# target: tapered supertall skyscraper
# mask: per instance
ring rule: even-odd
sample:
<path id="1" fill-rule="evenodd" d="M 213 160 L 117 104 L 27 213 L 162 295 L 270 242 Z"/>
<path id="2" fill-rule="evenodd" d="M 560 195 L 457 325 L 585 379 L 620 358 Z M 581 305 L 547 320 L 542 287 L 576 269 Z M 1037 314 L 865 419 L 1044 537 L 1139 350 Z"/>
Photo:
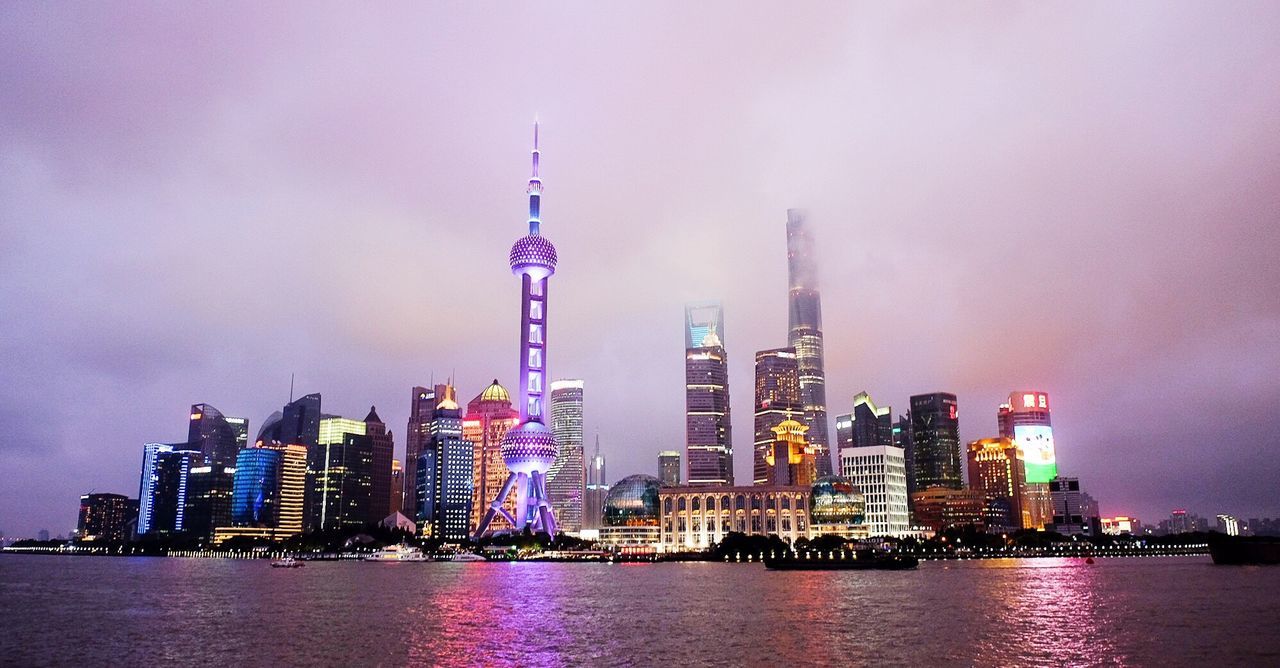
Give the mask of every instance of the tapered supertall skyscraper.
<path id="1" fill-rule="evenodd" d="M 542 185 L 539 175 L 538 125 L 535 121 L 532 157 L 532 174 L 528 184 L 529 205 L 528 234 L 515 242 L 508 256 L 512 272 L 522 279 L 522 298 L 520 368 L 520 424 L 505 434 L 500 449 L 503 460 L 510 472 L 507 480 L 489 506 L 476 531 L 477 535 L 484 535 L 495 516 L 501 515 L 518 531 L 528 528 L 535 532 L 556 533 L 556 522 L 546 487 L 546 474 L 555 462 L 558 454 L 558 443 L 553 431 L 545 425 L 544 389 L 547 377 L 547 300 L 549 277 L 556 271 L 557 255 L 554 245 L 540 234 L 540 200 Z M 514 517 L 502 504 L 513 488 L 517 494 Z"/>
<path id="2" fill-rule="evenodd" d="M 823 338 L 821 328 L 821 310 L 813 239 L 806 226 L 803 211 L 788 208 L 786 225 L 787 237 L 789 288 L 789 324 L 788 345 L 795 350 L 799 371 L 801 399 L 809 444 L 816 450 L 819 477 L 832 474 L 825 394 L 825 380 L 823 358 Z"/>

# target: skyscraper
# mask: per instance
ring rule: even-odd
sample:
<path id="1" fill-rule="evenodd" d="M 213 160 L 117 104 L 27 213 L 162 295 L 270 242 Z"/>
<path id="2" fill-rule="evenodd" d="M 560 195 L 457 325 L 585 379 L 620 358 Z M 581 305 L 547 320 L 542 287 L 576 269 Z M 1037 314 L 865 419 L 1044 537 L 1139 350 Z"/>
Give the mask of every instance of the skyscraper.
<path id="1" fill-rule="evenodd" d="M 733 485 L 732 438 L 727 356 L 723 344 L 723 310 L 718 302 L 685 305 L 686 442 L 687 479 L 690 485 Z"/>
<path id="2" fill-rule="evenodd" d="M 427 426 L 429 438 L 422 447 L 416 468 L 419 505 L 413 512 L 424 534 L 447 542 L 455 543 L 464 541 L 469 537 L 473 500 L 473 474 L 475 451 L 474 444 L 465 438 L 461 408 L 456 400 L 455 387 L 446 384 L 437 386 L 436 394 L 438 398 Z"/>
<path id="3" fill-rule="evenodd" d="M 308 448 L 300 444 L 284 444 L 273 441 L 257 443 L 241 451 L 235 468 L 235 491 L 233 496 L 230 525 L 217 527 L 213 543 L 219 544 L 231 538 L 240 537 L 264 538 L 280 540 L 302 533 L 304 504 L 306 492 Z"/>
<path id="4" fill-rule="evenodd" d="M 754 423 L 753 484 L 766 484 L 768 465 L 765 460 L 777 436 L 772 429 L 793 416 L 802 417 L 803 405 L 800 398 L 799 369 L 795 352 L 791 347 L 757 352 L 755 358 L 755 398 Z"/>
<path id="5" fill-rule="evenodd" d="M 555 535 L 557 527 L 546 489 L 545 474 L 555 462 L 558 452 L 555 435 L 544 423 L 545 418 L 543 396 L 547 365 L 547 300 L 549 277 L 554 274 L 558 258 L 553 244 L 540 234 L 540 200 L 542 185 L 539 176 L 538 126 L 535 121 L 531 177 L 528 183 L 529 207 L 528 234 L 515 242 L 508 257 L 512 272 L 522 278 L 521 348 L 519 362 L 521 373 L 521 423 L 506 433 L 500 448 L 504 462 L 510 472 L 507 480 L 492 500 L 476 532 L 483 535 L 495 516 L 503 516 L 518 532 L 527 529 Z M 515 490 L 517 497 L 514 516 L 503 506 L 509 492 Z"/>
<path id="6" fill-rule="evenodd" d="M 800 396 L 803 407 L 803 420 L 809 428 L 808 439 L 817 452 L 818 476 L 823 477 L 832 475 L 832 464 L 829 447 L 823 354 L 823 337 L 821 329 L 821 310 L 813 239 L 805 223 L 803 212 L 788 208 L 786 225 L 789 286 L 789 321 L 788 344 L 795 352 L 799 369 Z"/>
<path id="7" fill-rule="evenodd" d="M 1024 519 L 1023 501 L 1025 492 L 1024 465 L 1021 452 L 1011 439 L 1003 437 L 992 439 L 981 439 L 969 443 L 967 460 L 970 488 L 983 492 L 987 499 L 989 510 L 994 506 L 1004 512 L 988 512 L 988 527 L 996 527 L 1003 531 L 1021 529 L 1028 525 L 1030 518 Z M 990 519 L 999 519 L 1001 523 L 994 525 Z"/>
<path id="8" fill-rule="evenodd" d="M 209 537 L 218 526 L 228 526 L 231 522 L 231 508 L 233 492 L 234 477 L 236 470 L 234 461 L 228 466 L 210 463 L 199 463 L 202 456 L 194 454 L 187 475 L 183 531 L 201 537 Z"/>
<path id="9" fill-rule="evenodd" d="M 1054 509 L 1049 487 L 1049 483 L 1057 476 L 1056 455 L 1047 393 L 1033 390 L 1011 392 L 1009 402 L 1000 406 L 997 412 L 997 419 L 1001 437 L 1012 439 L 1021 451 L 1025 462 L 1025 488 L 1024 509 L 1028 516 L 1028 528 L 1041 528 L 1053 521 Z"/>
<path id="10" fill-rule="evenodd" d="M 328 528 L 363 526 L 368 521 L 370 505 L 372 501 L 373 445 L 364 422 L 336 416 L 324 416 L 319 420 L 317 447 L 308 449 L 307 476 L 310 501 L 307 510 L 306 526 Z"/>
<path id="11" fill-rule="evenodd" d="M 513 407 L 507 390 L 494 379 L 490 385 L 468 403 L 463 423 L 463 436 L 473 444 L 473 497 L 470 527 L 473 532 L 478 527 L 488 503 L 501 488 L 509 473 L 501 456 L 500 445 L 507 431 L 519 424 L 520 414 Z M 508 513 L 514 511 L 514 499 L 506 499 Z"/>
<path id="12" fill-rule="evenodd" d="M 137 531 L 139 535 L 177 533 L 184 531 L 188 474 L 193 462 L 203 458 L 199 451 L 187 450 L 187 444 L 146 443 L 144 449 L 139 495 L 139 514 Z"/>
<path id="13" fill-rule="evenodd" d="M 677 451 L 669 450 L 659 452 L 658 457 L 658 465 L 659 473 L 658 478 L 666 485 L 676 486 L 681 484 L 681 468 L 680 453 Z"/>
<path id="14" fill-rule="evenodd" d="M 371 498 L 368 508 L 367 522 L 380 522 L 390 514 L 390 505 L 392 462 L 394 447 L 394 437 L 377 414 L 375 409 L 372 405 L 365 419 L 366 433 L 370 438 L 372 449 L 372 475 Z"/>
<path id="15" fill-rule="evenodd" d="M 958 415 L 956 395 L 947 393 L 934 393 L 910 397 L 911 434 L 913 449 L 913 459 L 911 463 L 914 475 L 915 492 L 920 492 L 934 486 L 952 489 L 963 489 L 958 428 Z"/>
<path id="16" fill-rule="evenodd" d="M 201 453 L 190 464 L 186 489 L 183 531 L 199 536 L 211 536 L 215 527 L 229 524 L 234 471 L 238 452 L 247 445 L 248 419 L 225 416 L 211 404 L 193 404 L 190 411 L 187 449 Z"/>
<path id="17" fill-rule="evenodd" d="M 550 408 L 553 431 L 559 444 L 559 451 L 556 461 L 547 473 L 547 489 L 560 530 L 569 533 L 578 533 L 582 527 L 582 516 L 585 487 L 585 475 L 583 421 L 583 380 L 563 379 L 554 381 L 550 384 Z"/>
<path id="18" fill-rule="evenodd" d="M 429 428 L 439 396 L 443 394 L 442 385 L 436 385 L 431 389 L 416 385 L 412 390 L 410 416 L 408 420 L 406 440 L 406 458 L 404 462 L 402 498 L 401 508 L 405 510 L 405 514 L 411 516 L 415 514 L 419 505 L 417 494 L 417 465 L 423 446 L 430 437 Z"/>
<path id="19" fill-rule="evenodd" d="M 233 499 L 231 506 L 231 518 L 233 526 L 254 527 L 276 527 L 279 517 L 280 475 L 282 471 L 282 451 L 267 447 L 255 447 L 243 449 L 237 458 Z"/>
<path id="20" fill-rule="evenodd" d="M 601 528 L 603 502 L 608 493 L 609 487 L 606 472 L 606 464 L 605 459 L 600 450 L 599 437 L 597 433 L 595 440 L 595 446 L 593 455 L 587 464 L 586 479 L 586 489 L 584 499 L 584 510 L 583 527 L 589 529 L 597 529 Z"/>

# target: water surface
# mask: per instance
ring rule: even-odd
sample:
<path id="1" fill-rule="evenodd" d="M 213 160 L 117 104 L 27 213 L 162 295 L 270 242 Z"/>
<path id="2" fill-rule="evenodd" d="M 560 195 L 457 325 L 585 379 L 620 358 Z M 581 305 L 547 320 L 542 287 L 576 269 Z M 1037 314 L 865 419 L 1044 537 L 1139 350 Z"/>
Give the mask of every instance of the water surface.
<path id="1" fill-rule="evenodd" d="M 771 572 L 756 564 L 681 563 L 630 565 L 530 563 L 404 563 L 314 562 L 301 569 L 272 569 L 266 561 L 1 555 L 0 560 L 0 663 L 11 665 L 152 665 L 164 663 L 241 665 L 660 665 L 1188 665 L 1280 665 L 1280 568 L 1212 566 L 1207 557 L 1101 559 L 1092 567 L 1074 559 L 926 562 L 915 572 Z"/>

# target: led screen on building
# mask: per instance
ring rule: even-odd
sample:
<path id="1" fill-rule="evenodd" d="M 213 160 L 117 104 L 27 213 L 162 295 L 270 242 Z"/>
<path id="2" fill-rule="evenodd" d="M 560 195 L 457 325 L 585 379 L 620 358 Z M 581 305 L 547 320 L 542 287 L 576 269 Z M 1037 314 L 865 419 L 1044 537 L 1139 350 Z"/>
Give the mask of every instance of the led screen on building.
<path id="1" fill-rule="evenodd" d="M 1047 483 L 1057 476 L 1055 451 L 1051 427 L 1036 425 L 1019 425 L 1014 427 L 1014 439 L 1024 457 L 1027 483 Z"/>

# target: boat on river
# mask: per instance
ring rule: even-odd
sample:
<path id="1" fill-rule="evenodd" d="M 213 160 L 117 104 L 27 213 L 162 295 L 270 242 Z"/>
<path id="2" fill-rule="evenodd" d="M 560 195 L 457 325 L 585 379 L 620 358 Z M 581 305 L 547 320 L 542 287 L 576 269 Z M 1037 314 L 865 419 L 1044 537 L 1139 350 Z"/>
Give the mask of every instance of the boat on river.
<path id="1" fill-rule="evenodd" d="M 378 551 L 364 557 L 362 561 L 375 562 L 388 562 L 392 563 L 403 562 L 424 562 L 430 560 L 419 548 L 402 544 L 398 545 L 385 547 Z"/>
<path id="2" fill-rule="evenodd" d="M 1213 540 L 1209 541 L 1209 549 L 1214 565 L 1280 565 L 1280 538 L 1270 537 L 1236 537 L 1236 538 Z"/>
<path id="3" fill-rule="evenodd" d="M 274 561 L 270 564 L 274 568 L 299 568 L 305 566 L 304 562 L 295 558 L 290 556 L 285 557 Z"/>

